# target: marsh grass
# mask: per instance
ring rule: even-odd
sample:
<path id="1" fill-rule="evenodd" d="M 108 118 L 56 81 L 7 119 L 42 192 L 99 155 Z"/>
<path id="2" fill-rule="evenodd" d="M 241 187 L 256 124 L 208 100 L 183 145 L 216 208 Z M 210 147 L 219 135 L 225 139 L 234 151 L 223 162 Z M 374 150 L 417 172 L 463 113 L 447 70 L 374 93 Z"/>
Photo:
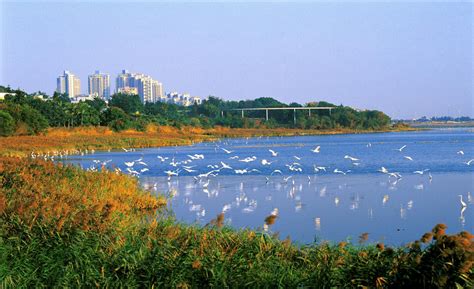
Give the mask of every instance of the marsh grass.
<path id="1" fill-rule="evenodd" d="M 337 244 L 317 243 L 297 247 L 288 240 L 282 241 L 264 232 L 247 230 L 234 230 L 224 225 L 225 215 L 220 213 L 208 226 L 203 227 L 181 224 L 164 215 L 165 199 L 153 197 L 139 188 L 136 180 L 110 172 L 86 172 L 74 167 L 57 165 L 45 161 L 10 158 L 0 158 L 0 205 L 0 288 L 80 287 L 85 288 L 101 287 L 118 288 L 200 288 L 204 287 L 307 288 L 473 288 L 474 237 L 466 231 L 452 236 L 444 234 L 446 227 L 441 224 L 406 247 L 391 248 L 383 245 L 341 243 Z M 265 220 L 270 224 L 276 220 Z"/>
<path id="2" fill-rule="evenodd" d="M 194 127 L 184 127 L 180 128 L 165 126 L 148 125 L 145 132 L 130 130 L 115 132 L 106 127 L 50 128 L 44 135 L 30 136 L 22 136 L 0 137 L 0 155 L 28 157 L 32 152 L 44 154 L 78 154 L 88 150 L 104 150 L 128 148 L 141 148 L 182 145 L 186 145 L 198 142 L 213 140 L 218 138 L 231 137 L 276 136 L 310 135 L 323 134 L 362 133 L 372 132 L 366 130 L 360 131 L 348 129 L 320 130 L 287 129 L 283 128 L 269 129 L 235 129 L 224 127 L 205 129 Z"/>

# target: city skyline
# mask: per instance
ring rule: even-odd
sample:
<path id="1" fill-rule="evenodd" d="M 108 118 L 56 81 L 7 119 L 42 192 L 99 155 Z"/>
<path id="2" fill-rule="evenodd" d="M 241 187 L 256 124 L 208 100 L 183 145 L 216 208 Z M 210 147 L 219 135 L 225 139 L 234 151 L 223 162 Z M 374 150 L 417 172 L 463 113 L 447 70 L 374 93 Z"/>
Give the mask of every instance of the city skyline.
<path id="1" fill-rule="evenodd" d="M 394 118 L 411 118 L 436 115 L 473 116 L 472 93 L 472 3 L 295 3 L 178 3 L 69 3 L 22 3 L 4 2 L 1 7 L 3 20 L 2 37 L 8 41 L 2 41 L 1 84 L 33 92 L 40 90 L 50 93 L 55 90 L 53 80 L 65 67 L 84 80 L 90 72 L 99 69 L 113 74 L 124 67 L 134 71 L 141 71 L 158 78 L 168 91 L 188 91 L 203 98 L 212 95 L 228 100 L 252 99 L 260 97 L 272 97 L 286 103 L 294 101 L 302 103 L 322 100 L 363 109 L 379 109 Z M 100 32 L 94 30 L 95 23 L 90 23 L 77 15 L 87 15 L 107 23 Z M 121 13 L 125 9 L 140 18 L 123 18 Z M 81 37 L 69 38 L 70 32 Z"/>
<path id="2" fill-rule="evenodd" d="M 147 103 L 164 102 L 187 106 L 195 104 L 201 104 L 201 98 L 197 96 L 192 96 L 188 93 L 179 93 L 175 91 L 169 92 L 165 94 L 163 88 L 163 84 L 150 76 L 142 73 L 131 72 L 126 69 L 122 69 L 115 78 L 115 86 L 114 93 L 135 94 L 139 96 L 142 103 Z M 73 102 L 78 102 L 84 100 L 92 99 L 96 97 L 100 98 L 106 101 L 110 100 L 111 96 L 110 74 L 101 72 L 100 70 L 96 70 L 93 74 L 88 74 L 88 83 L 87 94 L 83 94 L 80 89 L 80 78 L 68 70 L 64 70 L 63 74 L 58 76 L 56 82 L 57 83 L 56 92 L 66 94 L 70 97 Z"/>

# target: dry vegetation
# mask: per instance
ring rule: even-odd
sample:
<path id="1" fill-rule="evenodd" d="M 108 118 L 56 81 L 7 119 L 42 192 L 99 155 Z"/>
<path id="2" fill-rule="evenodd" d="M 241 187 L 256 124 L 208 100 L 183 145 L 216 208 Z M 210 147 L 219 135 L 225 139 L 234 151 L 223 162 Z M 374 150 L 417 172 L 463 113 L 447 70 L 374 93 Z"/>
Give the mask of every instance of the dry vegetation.
<path id="1" fill-rule="evenodd" d="M 34 136 L 22 136 L 0 137 L 0 155 L 9 156 L 27 156 L 33 151 L 37 153 L 58 152 L 76 153 L 87 150 L 103 150 L 127 148 L 133 147 L 138 148 L 183 145 L 220 138 L 229 137 L 274 136 L 306 135 L 325 134 L 362 133 L 367 133 L 367 131 L 356 131 L 348 129 L 328 130 L 311 130 L 278 128 L 274 129 L 235 129 L 224 127 L 218 127 L 210 129 L 204 129 L 192 127 L 184 127 L 179 129 L 174 127 L 148 125 L 146 132 L 141 132 L 130 130 L 119 132 L 114 132 L 107 127 L 52 128 L 50 128 L 46 134 Z"/>

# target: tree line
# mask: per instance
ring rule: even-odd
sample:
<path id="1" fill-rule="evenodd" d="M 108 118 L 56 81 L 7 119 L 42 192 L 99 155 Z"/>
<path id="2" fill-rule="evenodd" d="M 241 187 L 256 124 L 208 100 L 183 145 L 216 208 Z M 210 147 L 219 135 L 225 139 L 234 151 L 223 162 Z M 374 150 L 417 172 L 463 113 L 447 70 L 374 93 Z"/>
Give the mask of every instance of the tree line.
<path id="1" fill-rule="evenodd" d="M 331 129 L 346 128 L 364 130 L 375 130 L 382 129 L 390 125 L 391 119 L 382 112 L 375 110 L 358 111 L 350 107 L 341 105 L 338 106 L 324 101 L 307 103 L 303 106 L 312 107 L 333 107 L 331 112 L 320 110 L 312 112 L 310 117 L 306 111 L 297 111 L 293 116 L 293 110 L 282 110 L 269 112 L 269 119 L 265 121 L 265 111 L 247 111 L 244 119 L 239 112 L 231 109 L 256 107 L 304 107 L 297 103 L 286 104 L 269 97 L 258 98 L 254 100 L 226 101 L 214 96 L 210 96 L 200 104 L 185 107 L 174 104 L 160 102 L 143 104 L 138 95 L 131 95 L 118 93 L 113 95 L 108 103 L 99 98 L 73 103 L 67 95 L 55 92 L 51 97 L 41 92 L 34 94 L 29 94 L 19 89 L 14 90 L 8 87 L 0 86 L 0 92 L 10 93 L 0 103 L 0 136 L 43 133 L 48 127 L 107 126 L 116 131 L 128 129 L 145 130 L 148 124 L 167 125 L 178 127 L 185 126 L 193 126 L 205 128 L 211 128 L 215 126 L 224 126 L 234 128 L 272 128 Z M 39 93 L 44 99 L 36 97 Z"/>

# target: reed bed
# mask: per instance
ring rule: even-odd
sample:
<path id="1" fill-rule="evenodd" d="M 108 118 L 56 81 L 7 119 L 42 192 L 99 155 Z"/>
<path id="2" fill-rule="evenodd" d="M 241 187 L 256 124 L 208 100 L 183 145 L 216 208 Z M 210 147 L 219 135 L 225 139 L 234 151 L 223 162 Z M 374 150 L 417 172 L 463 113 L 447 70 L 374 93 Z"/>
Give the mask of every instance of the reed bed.
<path id="1" fill-rule="evenodd" d="M 445 235 L 446 226 L 439 224 L 433 230 L 407 246 L 390 248 L 382 244 L 365 244 L 366 236 L 361 234 L 360 244 L 342 243 L 338 244 L 320 243 L 298 246 L 261 231 L 236 230 L 223 226 L 225 215 L 221 214 L 204 227 L 180 224 L 167 215 L 165 208 L 166 200 L 142 190 L 133 178 L 105 170 L 97 172 L 86 172 L 75 167 L 59 165 L 41 160 L 1 157 L 0 165 L 0 288 L 76 287 L 81 288 L 101 287 L 196 288 L 208 287 L 297 288 L 473 288 L 474 238 L 468 231 L 453 235 Z M 266 224 L 271 227 L 279 218 L 267 218 Z"/>
<path id="2" fill-rule="evenodd" d="M 45 134 L 33 136 L 20 136 L 0 137 L 0 155 L 7 156 L 18 156 L 22 157 L 30 155 L 32 152 L 44 154 L 78 154 L 92 150 L 109 150 L 127 148 L 140 148 L 185 145 L 227 137 L 277 136 L 309 135 L 326 134 L 361 133 L 372 132 L 367 130 L 361 131 L 347 129 L 329 130 L 311 130 L 278 128 L 274 129 L 234 129 L 226 127 L 218 127 L 207 129 L 192 127 L 186 127 L 178 128 L 174 127 L 149 125 L 145 132 L 130 130 L 115 132 L 106 127 L 50 128 Z"/>

